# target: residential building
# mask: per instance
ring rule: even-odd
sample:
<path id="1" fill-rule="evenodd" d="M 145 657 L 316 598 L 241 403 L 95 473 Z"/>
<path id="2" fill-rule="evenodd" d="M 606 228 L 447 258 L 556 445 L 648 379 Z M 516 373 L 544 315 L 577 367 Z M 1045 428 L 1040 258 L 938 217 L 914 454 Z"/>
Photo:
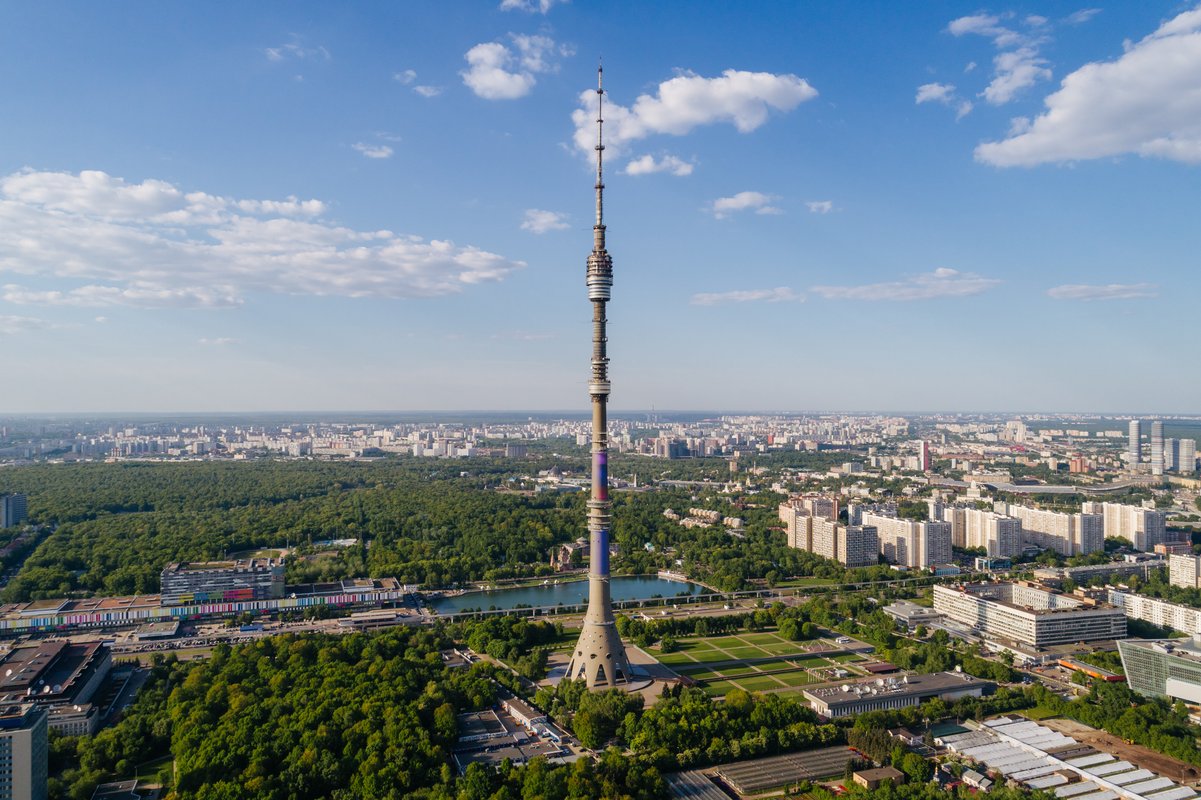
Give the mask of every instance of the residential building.
<path id="1" fill-rule="evenodd" d="M 1168 554 L 1169 580 L 1171 585 L 1186 588 L 1201 588 L 1201 556 L 1197 556 L 1190 553 Z"/>
<path id="2" fill-rule="evenodd" d="M 1162 512 L 1137 506 L 1105 502 L 1085 502 L 1082 507 L 1083 513 L 1103 513 L 1104 538 L 1120 537 L 1129 540 L 1137 551 L 1152 551 L 1157 543 L 1168 541 L 1166 529 L 1166 515 Z"/>
<path id="3" fill-rule="evenodd" d="M 1140 463 L 1141 457 L 1141 420 L 1130 420 L 1129 427 L 1129 435 L 1127 451 L 1127 457 L 1129 462 L 1132 466 Z"/>
<path id="4" fill-rule="evenodd" d="M 810 545 L 807 549 L 820 556 L 838 561 L 849 568 L 877 565 L 879 548 L 876 528 L 868 526 L 847 526 L 821 518 L 811 518 L 811 534 Z"/>
<path id="5" fill-rule="evenodd" d="M 1117 642 L 1128 684 L 1132 690 L 1146 696 L 1168 698 L 1194 704 L 1201 704 L 1201 637 L 1195 636 L 1190 638 L 1173 640 L 1128 640 Z"/>
<path id="6" fill-rule="evenodd" d="M 1151 425 L 1151 469 L 1152 475 L 1162 475 L 1165 467 L 1163 421 L 1153 421 Z"/>
<path id="7" fill-rule="evenodd" d="M 958 510 L 963 512 L 963 548 L 984 548 L 988 557 L 1019 555 L 1022 551 L 1021 522 L 1015 518 L 973 508 L 964 509 L 948 509 L 943 513 L 951 515 L 953 542 L 955 537 L 954 527 L 959 515 Z"/>
<path id="8" fill-rule="evenodd" d="M 1140 595 L 1125 590 L 1109 589 L 1108 594 L 1109 603 L 1123 611 L 1127 617 L 1144 621 L 1156 626 L 1188 634 L 1201 634 L 1201 609 L 1194 608 Z"/>
<path id="9" fill-rule="evenodd" d="M 282 598 L 284 591 L 284 567 L 282 559 L 256 559 L 216 562 L 182 562 L 169 564 L 161 573 L 161 604 L 165 606 L 221 601 L 256 600 Z"/>
<path id="10" fill-rule="evenodd" d="M 1084 555 L 1104 550 L 1104 528 L 1103 515 L 1098 513 L 1078 513 L 1072 514 L 1017 505 L 1002 504 L 1006 515 L 1016 518 L 1021 522 L 1023 541 L 1067 556 Z"/>
<path id="11" fill-rule="evenodd" d="M 1192 439 L 1172 439 L 1171 454 L 1172 469 L 1178 473 L 1190 474 L 1196 471 L 1196 441 Z"/>
<path id="12" fill-rule="evenodd" d="M 1068 596 L 1031 583 L 1018 582 L 1014 583 L 981 583 L 947 587 L 938 585 L 933 588 L 934 608 L 952 620 L 969 627 L 989 640 L 1041 648 L 1059 644 L 1116 639 L 1126 637 L 1126 617 L 1120 609 L 1085 599 Z"/>
<path id="13" fill-rule="evenodd" d="M 47 711 L 33 704 L 26 703 L 10 703 L 0 706 L 0 798 L 7 800 L 46 800 L 48 793 L 48 740 Z"/>
<path id="14" fill-rule="evenodd" d="M 0 529 L 4 528 L 13 527 L 22 523 L 27 519 L 27 495 L 18 493 L 0 496 Z"/>
<path id="15" fill-rule="evenodd" d="M 1167 562 L 1160 558 L 1151 558 L 1143 560 L 1121 561 L 1095 565 L 1085 565 L 1074 567 L 1053 567 L 1034 569 L 1034 578 L 1042 583 L 1057 586 L 1069 580 L 1079 586 L 1087 586 L 1097 581 L 1109 581 L 1135 575 L 1147 579 L 1152 571 L 1168 566 Z"/>
<path id="16" fill-rule="evenodd" d="M 876 528 L 880 553 L 890 563 L 917 569 L 926 569 L 935 564 L 950 562 L 952 558 L 951 535 L 951 524 L 944 522 L 923 522 L 895 518 L 873 513 L 862 514 L 862 524 Z"/>
<path id="17" fill-rule="evenodd" d="M 895 678 L 880 678 L 802 691 L 817 714 L 830 719 L 851 716 L 878 710 L 888 710 L 916 706 L 929 699 L 939 698 L 949 703 L 964 697 L 980 697 L 994 693 L 997 684 L 960 672 L 945 672 L 930 674 L 916 674 Z"/>
<path id="18" fill-rule="evenodd" d="M 863 520 L 865 514 L 872 514 L 885 517 L 894 518 L 898 515 L 898 503 L 891 501 L 875 503 L 852 503 L 847 506 L 847 525 L 860 525 L 865 524 Z"/>

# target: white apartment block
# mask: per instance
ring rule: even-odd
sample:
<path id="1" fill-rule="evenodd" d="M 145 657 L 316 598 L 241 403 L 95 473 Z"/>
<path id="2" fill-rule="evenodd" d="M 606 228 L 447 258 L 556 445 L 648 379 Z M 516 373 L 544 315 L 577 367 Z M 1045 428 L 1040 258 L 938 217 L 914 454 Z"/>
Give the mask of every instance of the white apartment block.
<path id="1" fill-rule="evenodd" d="M 1122 638 L 1126 637 L 1126 617 L 1120 609 L 1057 593 L 1037 586 L 1019 583 L 983 583 L 949 587 L 936 584 L 933 590 L 934 609 L 952 620 L 969 627 L 987 639 L 1005 644 L 1012 643 L 1038 648 L 1062 644 Z"/>
<path id="2" fill-rule="evenodd" d="M 1004 513 L 1020 520 L 1024 541 L 1066 556 L 1083 555 L 1104 550 L 1104 526 L 1103 515 L 1098 513 L 1079 513 L 1071 514 L 1016 505 L 1004 505 Z"/>
<path id="3" fill-rule="evenodd" d="M 954 539 L 954 525 L 958 518 L 958 510 L 963 512 L 963 547 L 970 548 L 983 547 L 989 557 L 1008 557 L 1020 554 L 1022 550 L 1021 523 L 1017 519 L 982 510 L 969 508 L 965 509 L 946 509 L 943 513 L 952 517 L 952 534 Z"/>
<path id="4" fill-rule="evenodd" d="M 1114 503 L 1085 502 L 1083 506 L 1083 513 L 1102 513 L 1104 520 L 1104 537 L 1122 537 L 1132 542 L 1134 549 L 1148 552 L 1153 550 L 1155 545 L 1166 541 L 1166 517 L 1164 513 L 1151 509 Z"/>
<path id="5" fill-rule="evenodd" d="M 1181 605 L 1124 591 L 1110 589 L 1108 593 L 1109 602 L 1124 612 L 1127 617 L 1144 621 L 1154 625 L 1189 634 L 1201 634 L 1201 609 Z"/>
<path id="6" fill-rule="evenodd" d="M 1201 588 L 1201 556 L 1189 554 L 1170 554 L 1168 558 L 1169 574 L 1169 581 L 1171 585 L 1186 588 Z"/>
<path id="7" fill-rule="evenodd" d="M 868 526 L 847 526 L 821 518 L 812 518 L 810 547 L 800 549 L 807 549 L 820 556 L 838 561 L 849 568 L 877 565 L 879 548 L 876 528 Z"/>
<path id="8" fill-rule="evenodd" d="M 951 524 L 944 522 L 922 522 L 895 518 L 873 513 L 864 513 L 861 518 L 864 525 L 876 528 L 879 544 L 879 552 L 891 563 L 911 568 L 924 569 L 936 564 L 948 563 L 952 560 L 951 537 Z"/>

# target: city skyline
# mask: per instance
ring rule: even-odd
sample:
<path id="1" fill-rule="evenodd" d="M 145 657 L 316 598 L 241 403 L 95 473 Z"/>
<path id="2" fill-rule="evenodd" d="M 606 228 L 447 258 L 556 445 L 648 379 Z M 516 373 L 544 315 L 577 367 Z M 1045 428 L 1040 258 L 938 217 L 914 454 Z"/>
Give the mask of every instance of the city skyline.
<path id="1" fill-rule="evenodd" d="M 597 56 L 604 55 L 611 112 L 611 180 L 623 199 L 610 210 L 625 297 L 613 316 L 614 412 L 636 409 L 1052 409 L 1145 415 L 1189 412 L 1201 381 L 1188 373 L 1190 302 L 1200 288 L 1193 266 L 1200 106 L 1184 100 L 1201 79 L 1201 7 L 1172 4 L 1091 8 L 1083 5 L 881 8 L 868 18 L 768 2 L 746 11 L 707 7 L 689 15 L 664 7 L 509 1 L 455 6 L 366 4 L 339 10 L 305 3 L 199 10 L 140 5 L 119 21 L 85 4 L 4 9 L 3 86 L 5 151 L 0 157 L 0 335 L 10 367 L 0 413 L 257 412 L 326 409 L 582 409 L 584 326 L 577 317 L 579 243 L 591 221 L 576 188 L 589 172 L 589 87 Z M 1146 107 L 1097 90 L 1116 81 L 1133 87 Z"/>

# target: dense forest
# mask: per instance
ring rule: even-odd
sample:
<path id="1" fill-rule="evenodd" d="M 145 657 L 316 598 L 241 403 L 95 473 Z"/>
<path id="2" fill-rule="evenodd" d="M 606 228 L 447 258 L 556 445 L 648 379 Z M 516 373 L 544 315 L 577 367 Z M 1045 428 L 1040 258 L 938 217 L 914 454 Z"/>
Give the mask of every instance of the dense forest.
<path id="1" fill-rule="evenodd" d="M 556 467 L 583 475 L 584 463 L 570 457 L 513 462 L 496 459 L 472 459 L 453 462 L 403 458 L 366 462 L 279 461 L 36 465 L 0 471 L 0 492 L 19 491 L 29 494 L 31 520 L 55 527 L 34 550 L 5 591 L 5 599 L 15 601 L 73 594 L 128 594 L 157 592 L 161 569 L 170 561 L 213 559 L 266 547 L 292 546 L 299 557 L 289 560 L 287 579 L 292 584 L 351 577 L 390 577 L 429 587 L 546 574 L 551 548 L 582 536 L 586 532 L 584 493 L 518 491 L 538 469 Z M 850 571 L 833 562 L 787 547 L 775 510 L 782 496 L 771 492 L 719 494 L 716 489 L 615 491 L 613 539 L 621 551 L 612 564 L 617 573 L 648 573 L 683 562 L 690 575 L 726 591 L 747 587 L 754 580 L 774 582 L 790 576 L 809 575 L 835 579 L 883 579 L 890 576 L 885 567 Z M 721 528 L 687 529 L 662 515 L 667 508 L 684 509 L 706 507 L 746 520 L 745 530 L 735 537 Z M 330 539 L 357 540 L 351 547 L 321 548 L 314 544 Z M 625 470 L 645 467 L 645 459 L 628 456 Z"/>

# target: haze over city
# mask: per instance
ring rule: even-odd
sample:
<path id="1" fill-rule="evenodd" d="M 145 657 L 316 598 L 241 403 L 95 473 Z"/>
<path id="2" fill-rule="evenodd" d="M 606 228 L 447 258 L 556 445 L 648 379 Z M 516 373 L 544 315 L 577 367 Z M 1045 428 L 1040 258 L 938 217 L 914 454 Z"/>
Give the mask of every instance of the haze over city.
<path id="1" fill-rule="evenodd" d="M 329 409 L 582 409 L 586 406 L 584 262 L 591 239 L 591 154 L 595 64 L 604 56 L 608 107 L 607 219 L 615 279 L 609 329 L 614 409 L 996 409 L 1189 412 L 1201 389 L 1194 363 L 1198 186 L 1201 10 L 1192 4 L 1036 5 L 895 4 L 855 10 L 762 3 L 751 7 L 509 0 L 498 3 L 171 5 L 7 4 L 0 12 L 0 138 L 0 336 L 8 365 L 0 412 L 239 411 Z"/>

